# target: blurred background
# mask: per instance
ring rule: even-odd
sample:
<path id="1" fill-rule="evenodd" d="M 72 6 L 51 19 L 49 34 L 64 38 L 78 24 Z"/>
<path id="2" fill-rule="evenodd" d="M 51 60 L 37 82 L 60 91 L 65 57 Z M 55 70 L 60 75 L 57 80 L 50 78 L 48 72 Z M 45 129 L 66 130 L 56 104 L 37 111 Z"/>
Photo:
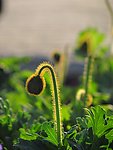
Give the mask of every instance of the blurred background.
<path id="1" fill-rule="evenodd" d="M 62 142 L 67 144 L 67 141 L 74 144 L 72 149 L 75 149 L 75 145 L 77 145 L 79 149 L 83 149 L 85 144 L 85 149 L 97 149 L 97 150 L 105 148 L 109 149 L 113 149 L 113 135 L 113 129 L 111 126 L 113 123 L 113 0 L 0 0 L 0 145 L 4 147 L 5 150 L 14 150 L 14 145 L 19 138 L 30 140 L 35 140 L 40 132 L 39 139 L 41 139 L 40 133 L 41 134 L 45 135 L 48 140 L 49 137 L 43 131 L 37 123 L 42 124 L 47 121 L 53 120 L 53 113 L 52 109 L 57 110 L 51 104 L 51 92 L 54 93 L 54 89 L 50 90 L 50 84 L 52 81 L 51 77 L 45 70 L 44 77 L 46 84 L 46 88 L 42 95 L 34 97 L 28 94 L 25 89 L 26 85 L 31 84 L 31 91 L 35 93 L 36 87 L 41 91 L 42 87 L 41 80 L 39 85 L 37 81 L 39 77 L 35 71 L 38 65 L 46 61 L 53 65 L 60 84 L 60 89 L 62 112 L 62 118 L 64 131 L 73 131 L 63 135 L 69 140 Z M 86 126 L 86 121 L 84 119 L 78 120 L 75 118 L 86 116 L 86 110 L 82 108 L 89 108 L 92 106 L 96 107 L 90 114 L 94 114 L 94 123 L 91 130 L 90 122 L 88 128 Z M 99 141 L 101 145 L 101 148 L 94 148 L 91 144 L 99 147 Z M 101 110 L 97 105 L 101 105 L 106 111 Z M 29 144 L 25 143 L 25 149 L 29 149 Z M 31 149 L 35 149 L 30 142 Z M 99 124 L 96 128 L 95 124 Z M 42 131 L 38 131 L 39 127 Z M 109 118 L 107 114 L 111 115 Z"/>
<path id="2" fill-rule="evenodd" d="M 70 54 L 72 50 L 75 43 L 76 38 L 79 32 L 87 27 L 96 27 L 101 32 L 105 33 L 107 36 L 107 42 L 110 42 L 111 31 L 110 22 L 110 17 L 104 0 L 47 0 L 0 0 L 1 1 L 0 30 L 0 56 L 31 56 L 42 55 L 49 56 L 54 49 L 58 49 L 62 50 L 68 45 Z M 113 0 L 110 0 L 111 5 L 113 6 Z"/>

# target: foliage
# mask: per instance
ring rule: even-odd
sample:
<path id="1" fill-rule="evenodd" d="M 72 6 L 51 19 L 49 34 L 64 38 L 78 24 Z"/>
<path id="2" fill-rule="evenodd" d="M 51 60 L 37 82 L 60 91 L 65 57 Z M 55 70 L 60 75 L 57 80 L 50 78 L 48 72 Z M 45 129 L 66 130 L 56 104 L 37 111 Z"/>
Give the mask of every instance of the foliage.
<path id="1" fill-rule="evenodd" d="M 113 150 L 113 122 L 112 89 L 112 71 L 113 65 L 112 58 L 108 57 L 104 57 L 102 58 L 96 58 L 95 63 L 94 70 L 92 74 L 92 82 L 88 91 L 92 97 L 92 101 L 91 105 L 84 109 L 84 100 L 81 96 L 77 101 L 76 95 L 78 90 L 83 87 L 83 83 L 77 87 L 67 87 L 66 85 L 62 86 L 61 92 L 62 108 L 61 110 L 63 127 L 62 128 L 62 146 L 59 147 L 58 142 L 57 133 L 53 117 L 53 108 L 51 104 L 51 97 L 50 86 L 49 84 L 52 80 L 49 79 L 49 75 L 46 73 L 44 74 L 44 78 L 46 82 L 46 88 L 43 94 L 38 97 L 34 97 L 28 94 L 25 90 L 25 83 L 27 78 L 34 73 L 30 70 L 26 69 L 22 70 L 22 65 L 29 62 L 30 58 L 2 58 L 0 64 L 0 98 L 0 117 L 0 144 L 4 149 L 11 150 L 39 150 L 37 149 L 46 150 L 44 149 L 51 150 L 109 150 Z M 102 45 L 103 38 L 99 37 L 100 39 L 98 45 Z M 96 34 L 92 33 L 96 36 Z M 90 106 L 93 105 L 93 107 Z"/>
<path id="2" fill-rule="evenodd" d="M 76 124 L 73 126 L 72 126 L 70 130 L 66 132 L 64 132 L 63 147 L 60 149 L 69 150 L 83 150 L 89 150 L 87 149 L 93 150 L 97 149 L 98 150 L 103 149 L 101 150 L 108 149 L 109 149 L 113 147 L 113 137 L 111 134 L 113 131 L 113 118 L 112 116 L 108 116 L 105 110 L 103 110 L 103 108 L 99 106 L 95 106 L 97 107 L 93 107 L 89 110 L 90 109 L 86 109 L 86 110 L 88 114 L 84 117 L 82 118 L 80 117 L 76 119 Z M 50 146 L 54 149 L 52 150 L 56 149 L 57 141 L 55 131 L 51 126 L 51 124 L 47 122 L 45 122 L 45 123 L 41 125 L 37 124 L 38 127 L 37 128 L 35 123 L 35 128 L 37 131 L 35 130 L 35 132 L 31 134 L 30 132 L 34 131 L 32 127 L 29 132 L 30 133 L 21 131 L 23 135 L 24 133 L 25 135 L 21 139 L 17 145 L 17 147 L 20 147 L 20 150 L 25 150 L 27 146 L 28 150 L 31 143 L 33 148 L 34 147 L 34 150 L 37 149 L 38 146 L 40 142 L 44 143 L 42 148 L 52 145 Z M 34 141 L 34 133 L 37 133 L 37 137 Z M 25 148 L 26 142 L 28 143 L 26 147 Z M 45 142 L 47 145 L 45 146 Z M 41 132 L 44 131 L 43 133 Z M 32 137 L 33 139 L 30 138 Z M 30 141 L 32 142 L 27 142 Z M 34 146 L 36 146 L 37 144 L 37 147 Z M 32 150 L 32 148 L 30 149 L 31 150 Z M 45 134 L 46 132 L 46 136 Z"/>
<path id="3" fill-rule="evenodd" d="M 103 45 L 103 43 L 105 39 L 105 35 L 97 30 L 96 28 L 88 28 L 80 32 L 77 40 L 77 48 L 75 48 L 75 52 L 78 56 L 83 57 L 87 57 L 85 56 L 92 55 L 94 57 L 98 57 L 100 58 L 104 56 L 108 49 L 106 45 Z"/>

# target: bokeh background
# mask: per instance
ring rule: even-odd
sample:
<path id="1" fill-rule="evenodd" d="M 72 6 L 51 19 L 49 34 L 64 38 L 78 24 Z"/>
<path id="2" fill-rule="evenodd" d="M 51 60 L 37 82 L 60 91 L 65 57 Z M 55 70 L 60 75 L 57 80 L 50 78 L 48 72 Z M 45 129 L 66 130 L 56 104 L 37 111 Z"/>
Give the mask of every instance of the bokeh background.
<path id="1" fill-rule="evenodd" d="M 107 34 L 107 39 L 110 43 L 110 17 L 104 0 L 3 0 L 3 7 L 2 12 L 0 16 L 0 56 L 10 56 L 14 55 L 19 56 L 26 56 L 30 55 L 31 56 L 42 55 L 49 56 L 54 49 L 58 49 L 63 50 L 66 45 L 68 45 L 70 53 L 76 40 L 76 38 L 79 32 L 89 26 L 98 28 L 99 31 Z M 111 4 L 113 5 L 113 0 L 110 0 Z"/>

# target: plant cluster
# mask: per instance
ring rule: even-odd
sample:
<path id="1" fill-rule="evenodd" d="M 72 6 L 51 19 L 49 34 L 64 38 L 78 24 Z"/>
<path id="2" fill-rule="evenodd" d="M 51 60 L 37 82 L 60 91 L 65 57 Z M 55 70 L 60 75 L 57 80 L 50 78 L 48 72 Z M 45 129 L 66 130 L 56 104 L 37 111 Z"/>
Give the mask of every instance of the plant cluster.
<path id="1" fill-rule="evenodd" d="M 112 78 L 113 70 L 113 62 L 112 57 L 106 56 L 107 52 L 107 48 L 103 43 L 104 39 L 104 35 L 100 33 L 94 29 L 88 29 L 85 31 L 83 31 L 78 39 L 78 46 L 75 52 L 85 60 L 83 72 L 81 75 L 80 80 L 81 82 L 79 86 L 72 87 L 66 86 L 64 80 L 64 76 L 60 78 L 58 69 L 60 69 L 61 64 L 65 62 L 64 56 L 58 53 L 54 54 L 55 62 L 55 67 L 48 62 L 44 62 L 39 65 L 34 72 L 29 70 L 22 66 L 24 61 L 24 64 L 29 62 L 31 58 L 1 58 L 0 67 L 0 129 L 0 149 L 11 150 L 81 150 L 113 150 L 113 101 L 112 103 L 113 96 L 113 89 L 112 85 L 113 77 Z M 63 70 L 63 76 L 65 73 L 65 66 Z M 77 52 L 79 47 L 79 53 Z"/>

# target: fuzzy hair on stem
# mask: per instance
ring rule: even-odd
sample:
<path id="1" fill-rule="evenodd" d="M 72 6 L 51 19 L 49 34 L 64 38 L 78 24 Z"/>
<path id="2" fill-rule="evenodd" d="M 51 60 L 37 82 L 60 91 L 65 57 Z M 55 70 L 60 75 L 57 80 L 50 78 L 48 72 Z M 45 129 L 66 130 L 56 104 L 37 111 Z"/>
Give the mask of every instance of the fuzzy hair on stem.
<path id="1" fill-rule="evenodd" d="M 54 68 L 51 64 L 47 62 L 44 62 L 40 64 L 37 68 L 34 74 L 29 77 L 26 82 L 26 90 L 27 90 L 29 94 L 36 95 L 40 95 L 43 91 L 45 88 L 45 81 L 44 76 L 45 72 L 48 72 L 50 76 L 51 82 L 50 81 L 51 85 L 51 93 L 53 101 L 53 112 L 54 124 L 57 135 L 58 145 L 60 148 L 62 145 L 62 129 L 61 112 L 61 106 L 59 93 L 60 93 L 58 82 L 58 80 L 56 76 L 56 74 L 54 70 Z M 39 88 L 38 86 L 39 84 Z M 30 87 L 31 85 L 32 87 Z M 38 83 L 39 82 L 41 83 Z M 33 88 L 33 91 L 32 89 Z"/>

